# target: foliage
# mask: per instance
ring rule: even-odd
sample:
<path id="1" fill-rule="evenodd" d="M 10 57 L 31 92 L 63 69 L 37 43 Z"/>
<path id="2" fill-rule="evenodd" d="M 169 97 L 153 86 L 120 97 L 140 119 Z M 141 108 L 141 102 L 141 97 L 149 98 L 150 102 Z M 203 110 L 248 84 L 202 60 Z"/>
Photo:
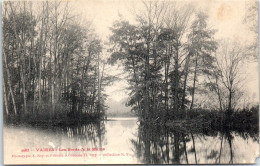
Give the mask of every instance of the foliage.
<path id="1" fill-rule="evenodd" d="M 48 2 L 28 2 L 24 3 L 7 1 L 4 3 L 3 22 L 3 48 L 4 96 L 4 113 L 6 121 L 26 121 L 26 119 L 38 122 L 47 121 L 87 120 L 91 117 L 99 119 L 103 117 L 106 109 L 105 100 L 104 87 L 110 83 L 112 78 L 104 74 L 105 62 L 101 60 L 101 56 L 103 49 L 102 42 L 95 34 L 91 27 L 86 28 L 80 23 L 73 20 L 76 17 L 70 13 L 68 2 Z M 39 13 L 32 10 L 32 6 L 39 8 Z"/>
<path id="2" fill-rule="evenodd" d="M 188 107 L 193 108 L 195 89 L 198 75 L 208 75 L 208 71 L 213 69 L 214 57 L 211 55 L 217 50 L 217 44 L 213 37 L 215 32 L 207 27 L 207 17 L 205 13 L 200 12 L 196 14 L 190 7 L 177 8 L 173 5 L 171 11 L 163 5 L 172 5 L 171 3 L 167 4 L 156 2 L 146 2 L 145 5 L 144 15 L 136 15 L 138 21 L 135 25 L 123 20 L 116 21 L 111 29 L 112 33 L 110 40 L 113 47 L 109 61 L 112 65 L 119 61 L 124 64 L 125 70 L 129 75 L 129 85 L 130 95 L 127 104 L 138 114 L 141 119 L 145 119 L 150 118 L 155 119 L 159 118 L 164 121 L 175 118 L 185 118 Z M 190 73 L 194 73 L 191 86 L 189 81 L 192 77 Z M 190 21 L 191 16 L 195 16 L 194 21 Z"/>

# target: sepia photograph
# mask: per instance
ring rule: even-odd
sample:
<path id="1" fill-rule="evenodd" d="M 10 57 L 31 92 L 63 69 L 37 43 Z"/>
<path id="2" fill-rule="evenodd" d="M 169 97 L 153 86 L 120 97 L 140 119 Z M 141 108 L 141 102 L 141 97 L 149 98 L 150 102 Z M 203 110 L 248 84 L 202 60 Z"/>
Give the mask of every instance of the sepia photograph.
<path id="1" fill-rule="evenodd" d="M 35 165 L 52 164 L 254 164 L 259 156 L 259 83 L 258 50 L 258 0 L 35 0 L 3 0 L 2 5 L 2 75 L 3 145 L 4 164 L 13 165 L 31 164 Z"/>

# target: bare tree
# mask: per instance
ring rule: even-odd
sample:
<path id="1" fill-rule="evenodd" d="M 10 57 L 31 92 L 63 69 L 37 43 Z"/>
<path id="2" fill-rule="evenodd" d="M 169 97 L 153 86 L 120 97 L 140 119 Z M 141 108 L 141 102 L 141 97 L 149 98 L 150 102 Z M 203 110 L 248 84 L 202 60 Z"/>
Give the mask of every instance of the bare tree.
<path id="1" fill-rule="evenodd" d="M 230 113 L 236 108 L 236 104 L 239 99 L 241 96 L 240 89 L 242 85 L 243 77 L 241 73 L 242 71 L 242 63 L 244 62 L 245 58 L 245 50 L 239 43 L 232 41 L 234 42 L 227 40 L 220 42 L 219 48 L 216 54 L 216 69 L 214 74 L 213 75 L 215 80 L 213 85 L 214 90 L 218 96 L 219 100 L 220 108 L 221 111 L 223 109 Z"/>

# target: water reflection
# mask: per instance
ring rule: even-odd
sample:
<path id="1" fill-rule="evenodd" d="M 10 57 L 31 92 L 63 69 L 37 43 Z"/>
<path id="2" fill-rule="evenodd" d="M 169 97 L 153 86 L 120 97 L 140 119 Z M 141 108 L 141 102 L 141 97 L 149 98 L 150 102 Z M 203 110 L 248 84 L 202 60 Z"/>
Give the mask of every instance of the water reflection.
<path id="1" fill-rule="evenodd" d="M 176 131 L 176 129 L 171 129 L 164 126 L 147 124 L 140 124 L 138 131 L 138 138 L 131 140 L 134 147 L 136 156 L 141 163 L 150 164 L 148 163 L 155 164 L 231 164 L 247 162 L 253 162 L 258 152 L 258 133 L 241 132 L 241 133 L 233 131 L 227 129 L 222 131 L 209 131 L 193 133 Z"/>
<path id="2" fill-rule="evenodd" d="M 102 148 L 102 146 L 104 143 L 106 130 L 105 127 L 105 122 L 103 121 L 96 123 L 83 124 L 85 125 L 80 124 L 73 126 L 63 128 L 62 132 L 66 133 L 69 138 L 74 138 L 78 139 L 79 142 L 84 143 L 87 147 L 89 143 L 92 147 L 98 148 Z"/>
<path id="3" fill-rule="evenodd" d="M 259 149 L 258 146 L 258 130 L 238 131 L 227 130 L 221 131 L 203 131 L 197 132 L 193 129 L 191 133 L 177 128 L 171 128 L 160 125 L 150 124 L 139 124 L 135 118 L 130 119 L 115 119 L 108 121 L 102 121 L 97 123 L 79 124 L 75 126 L 65 127 L 49 127 L 45 128 L 25 126 L 5 126 L 4 138 L 5 154 L 22 154 L 20 149 L 27 148 L 31 149 L 40 148 L 55 148 L 59 149 L 74 148 L 104 148 L 106 151 L 95 152 L 91 151 L 87 152 L 76 151 L 66 152 L 68 154 L 84 154 L 84 153 L 101 155 L 96 157 L 91 156 L 79 158 L 64 158 L 58 161 L 62 163 L 77 164 L 91 163 L 110 164 L 220 164 L 253 163 L 255 158 L 258 154 Z M 101 154 L 119 154 L 123 153 L 128 155 L 124 157 L 120 156 L 104 156 Z M 32 163 L 40 163 L 47 162 L 45 158 L 40 159 L 36 158 Z M 58 160 L 54 158 L 48 158 L 48 163 L 54 163 Z M 49 152 L 41 152 L 41 154 L 49 154 Z M 66 154 L 58 151 L 54 153 Z M 28 162 L 25 159 L 24 163 Z"/>

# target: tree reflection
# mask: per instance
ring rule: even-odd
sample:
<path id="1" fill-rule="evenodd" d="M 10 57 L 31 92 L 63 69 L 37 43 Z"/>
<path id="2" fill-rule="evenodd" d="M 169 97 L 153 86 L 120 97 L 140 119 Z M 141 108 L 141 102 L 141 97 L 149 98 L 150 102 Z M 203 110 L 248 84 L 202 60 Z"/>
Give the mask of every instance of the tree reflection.
<path id="1" fill-rule="evenodd" d="M 104 121 L 100 121 L 100 122 L 85 124 L 79 124 L 77 125 L 64 128 L 63 129 L 64 132 L 68 137 L 78 139 L 78 141 L 83 142 L 85 142 L 85 144 L 89 144 L 89 143 L 94 147 L 98 148 L 102 148 L 102 145 L 104 145 L 105 139 L 105 135 L 106 131 L 105 127 L 105 123 Z"/>
<path id="2" fill-rule="evenodd" d="M 132 142 L 135 148 L 135 153 L 136 153 L 139 160 L 143 163 L 160 164 L 158 163 L 167 164 L 179 164 L 181 159 L 182 158 L 180 158 L 183 153 L 187 154 L 186 143 L 187 139 L 185 134 L 174 131 L 174 132 L 170 131 L 169 128 L 163 127 L 165 126 L 156 125 L 152 125 L 148 123 L 144 123 L 139 126 L 139 128 L 137 140 L 132 140 Z M 188 159 L 186 156 L 186 160 L 188 164 Z"/>
<path id="3" fill-rule="evenodd" d="M 224 131 L 200 132 L 178 131 L 175 129 L 167 127 L 163 125 L 147 123 L 141 123 L 138 130 L 138 136 L 136 140 L 132 140 L 133 148 L 137 158 L 141 163 L 148 164 L 204 164 L 208 163 L 223 164 L 231 164 L 235 163 L 235 152 L 233 148 L 234 135 L 238 133 L 229 129 L 222 130 Z M 255 135 L 250 133 L 245 135 Z"/>
<path id="4" fill-rule="evenodd" d="M 224 130 L 221 135 L 221 143 L 219 155 L 219 165 L 221 162 L 221 154 L 223 146 L 223 139 L 225 139 L 227 141 L 229 149 L 229 156 L 230 156 L 228 164 L 233 164 L 233 157 L 234 153 L 233 155 L 232 143 L 234 138 L 232 134 L 232 131 L 228 130 Z"/>

